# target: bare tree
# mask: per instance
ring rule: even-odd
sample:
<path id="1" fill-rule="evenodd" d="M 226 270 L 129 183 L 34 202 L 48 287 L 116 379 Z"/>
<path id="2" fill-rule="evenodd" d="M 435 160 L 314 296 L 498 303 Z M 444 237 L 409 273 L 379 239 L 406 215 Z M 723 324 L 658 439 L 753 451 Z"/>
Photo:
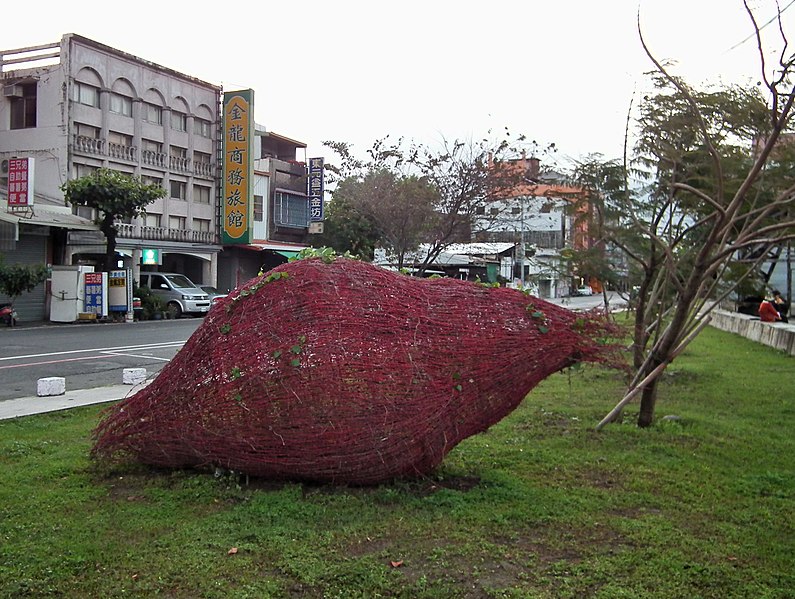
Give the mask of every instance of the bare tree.
<path id="1" fill-rule="evenodd" d="M 638 26 L 644 50 L 655 66 L 660 94 L 642 111 L 639 146 L 641 160 L 634 165 L 648 174 L 652 182 L 635 209 L 626 215 L 643 241 L 635 258 L 643 270 L 635 334 L 636 369 L 623 400 L 597 425 L 598 430 L 615 418 L 632 398 L 641 395 L 638 425 L 644 427 L 653 423 L 660 374 L 708 323 L 711 311 L 737 287 L 738 280 L 728 281 L 726 274 L 735 258 L 749 248 L 756 248 L 761 263 L 769 249 L 795 238 L 795 179 L 791 168 L 771 186 L 765 176 L 777 160 L 775 152 L 781 136 L 790 128 L 795 91 L 792 84 L 793 56 L 789 51 L 779 12 L 778 22 L 781 48 L 773 75 L 768 75 L 762 45 L 761 30 L 747 2 L 743 2 L 754 31 L 762 67 L 763 110 L 755 110 L 758 99 L 752 90 L 733 90 L 715 95 L 697 92 L 675 76 L 650 51 Z"/>

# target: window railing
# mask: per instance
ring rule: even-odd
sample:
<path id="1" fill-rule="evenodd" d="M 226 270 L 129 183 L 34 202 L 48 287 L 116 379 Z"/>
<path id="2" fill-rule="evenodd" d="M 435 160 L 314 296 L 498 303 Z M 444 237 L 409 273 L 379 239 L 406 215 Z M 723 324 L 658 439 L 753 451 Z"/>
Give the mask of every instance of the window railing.
<path id="1" fill-rule="evenodd" d="M 218 244 L 218 239 L 215 232 L 207 231 L 200 231 L 188 229 L 173 229 L 162 227 L 129 224 L 125 223 L 116 223 L 117 237 L 127 239 L 138 239 L 156 241 L 168 241 L 213 244 Z"/>
<path id="2" fill-rule="evenodd" d="M 175 171 L 181 171 L 186 172 L 190 171 L 190 159 L 176 156 L 169 156 L 169 166 L 170 170 Z"/>
<path id="3" fill-rule="evenodd" d="M 165 169 L 167 155 L 164 153 L 151 150 L 142 150 L 141 155 L 142 163 L 152 166 L 159 167 Z"/>
<path id="4" fill-rule="evenodd" d="M 75 135 L 73 143 L 74 149 L 81 152 L 91 154 L 104 155 L 105 152 L 104 147 L 104 141 L 100 139 L 79 135 Z"/>
<path id="5" fill-rule="evenodd" d="M 216 164 L 192 160 L 188 158 L 169 155 L 165 153 L 151 150 L 143 150 L 139 151 L 137 147 L 110 142 L 101 139 L 73 134 L 72 150 L 77 153 L 111 157 L 111 158 L 133 162 L 138 162 L 140 153 L 140 163 L 146 165 L 177 172 L 190 173 L 205 179 L 214 179 L 216 175 Z"/>
<path id="6" fill-rule="evenodd" d="M 136 161 L 136 149 L 135 147 L 109 142 L 108 145 L 108 156 L 129 161 Z"/>
<path id="7" fill-rule="evenodd" d="M 215 171 L 214 166 L 210 163 L 200 162 L 194 161 L 194 174 L 202 177 L 209 178 L 213 178 L 215 175 Z"/>

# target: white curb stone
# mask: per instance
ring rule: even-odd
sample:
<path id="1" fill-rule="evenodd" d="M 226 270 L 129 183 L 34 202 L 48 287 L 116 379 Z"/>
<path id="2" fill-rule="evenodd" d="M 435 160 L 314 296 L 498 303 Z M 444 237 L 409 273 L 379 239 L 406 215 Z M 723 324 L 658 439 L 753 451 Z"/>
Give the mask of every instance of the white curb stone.
<path id="1" fill-rule="evenodd" d="M 41 397 L 46 396 L 50 396 L 63 395 L 65 392 L 65 377 L 46 377 L 38 379 L 37 384 L 37 396 Z"/>
<path id="2" fill-rule="evenodd" d="M 123 375 L 122 380 L 123 384 L 132 385 L 136 385 L 142 383 L 146 380 L 147 372 L 145 368 L 125 368 L 123 371 Z"/>

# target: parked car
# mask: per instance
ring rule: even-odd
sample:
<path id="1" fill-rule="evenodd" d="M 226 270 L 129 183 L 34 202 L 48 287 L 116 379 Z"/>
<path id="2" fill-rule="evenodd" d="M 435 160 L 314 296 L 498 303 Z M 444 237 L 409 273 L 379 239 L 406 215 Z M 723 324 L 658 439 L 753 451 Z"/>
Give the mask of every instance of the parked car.
<path id="1" fill-rule="evenodd" d="M 227 296 L 229 294 L 218 291 L 216 287 L 208 285 L 199 285 L 200 289 L 204 291 L 208 296 L 212 306 L 218 301 Z"/>
<path id="2" fill-rule="evenodd" d="M 587 286 L 586 286 L 578 288 L 575 292 L 574 295 L 579 296 L 589 296 L 593 295 L 593 291 L 591 287 Z"/>
<path id="3" fill-rule="evenodd" d="M 184 314 L 197 315 L 204 315 L 209 311 L 211 303 L 207 293 L 200 288 L 184 275 L 178 273 L 142 272 L 140 276 L 140 286 L 149 288 L 153 294 L 159 296 L 165 304 L 168 315 L 174 318 L 178 318 Z"/>

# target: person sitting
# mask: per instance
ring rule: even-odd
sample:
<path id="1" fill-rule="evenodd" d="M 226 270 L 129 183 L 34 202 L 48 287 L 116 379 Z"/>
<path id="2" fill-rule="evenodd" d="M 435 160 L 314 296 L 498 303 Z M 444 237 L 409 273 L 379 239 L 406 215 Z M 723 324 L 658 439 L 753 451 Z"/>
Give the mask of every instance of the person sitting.
<path id="1" fill-rule="evenodd" d="M 763 322 L 776 322 L 781 321 L 781 316 L 774 306 L 772 299 L 766 297 L 760 304 L 758 311 L 760 318 Z"/>
<path id="2" fill-rule="evenodd" d="M 780 317 L 780 321 L 784 323 L 788 323 L 788 315 L 789 307 L 788 303 L 784 300 L 778 290 L 773 290 L 773 296 L 772 303 L 774 307 L 778 313 Z"/>

